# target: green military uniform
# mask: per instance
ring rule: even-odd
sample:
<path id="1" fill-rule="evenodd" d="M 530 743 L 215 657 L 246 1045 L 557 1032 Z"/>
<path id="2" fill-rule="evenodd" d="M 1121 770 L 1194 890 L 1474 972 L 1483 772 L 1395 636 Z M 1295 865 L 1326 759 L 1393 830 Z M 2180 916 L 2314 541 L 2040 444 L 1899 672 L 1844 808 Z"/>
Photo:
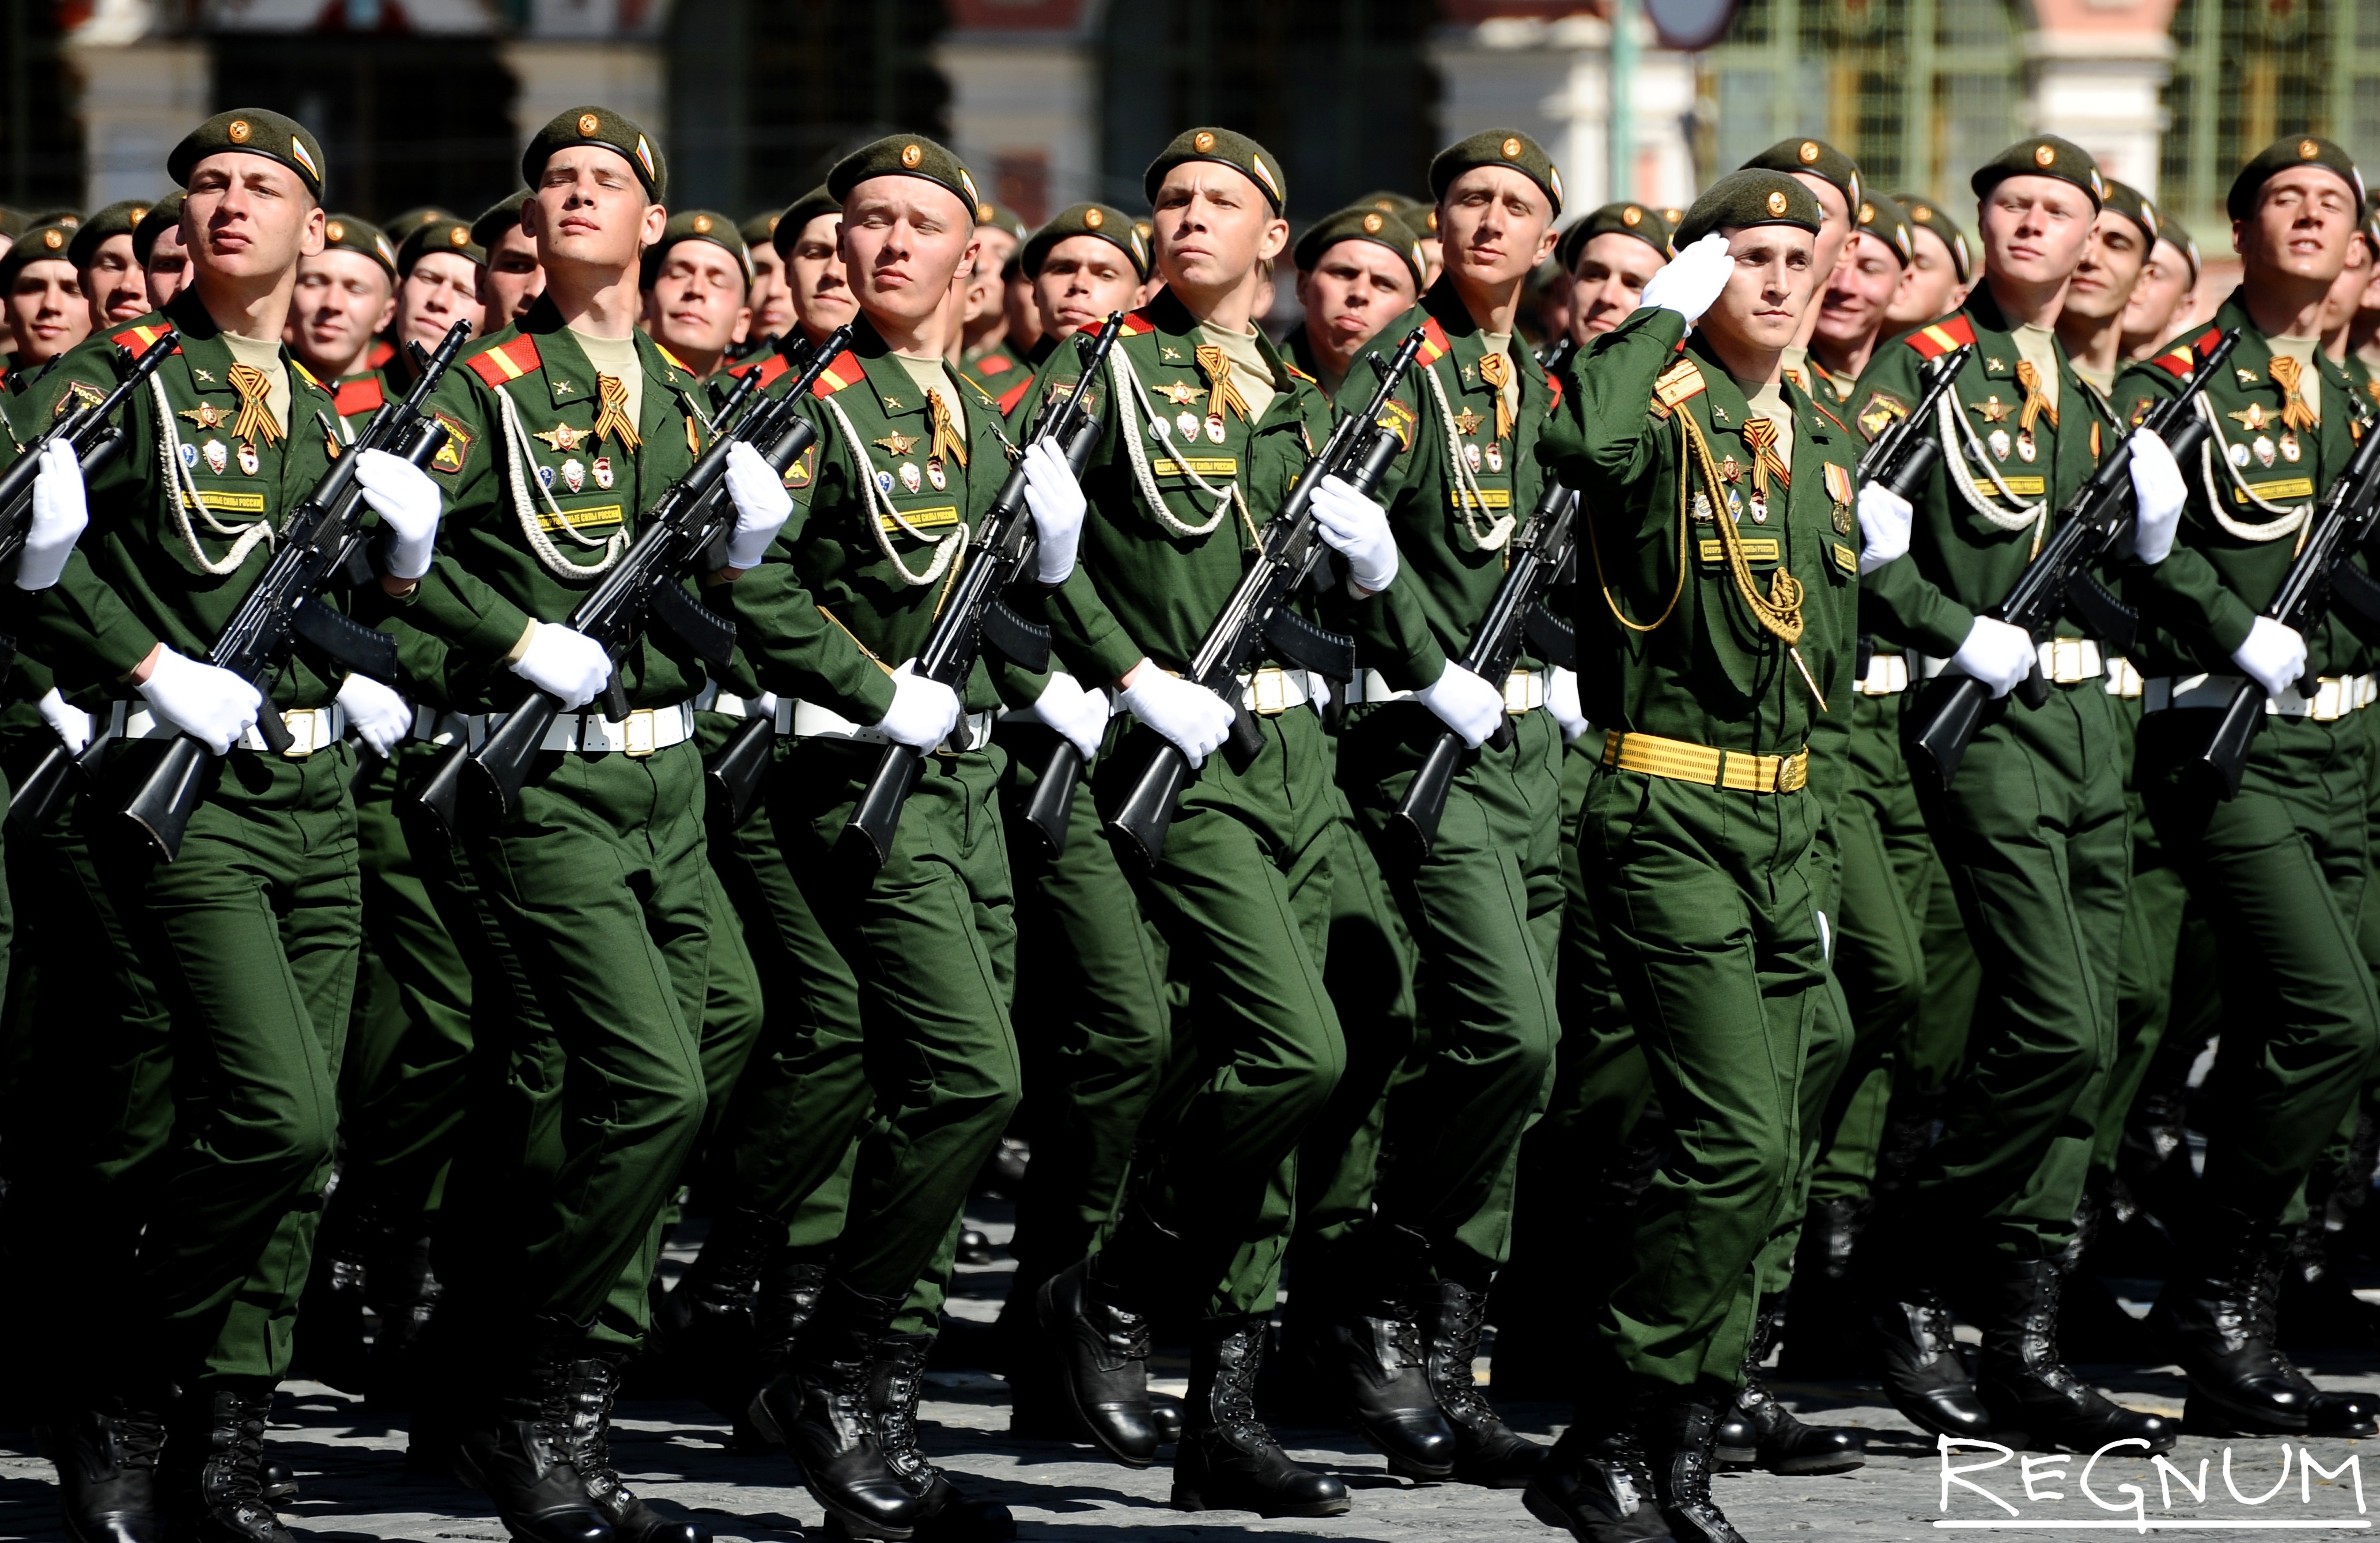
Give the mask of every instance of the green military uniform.
<path id="1" fill-rule="evenodd" d="M 987 345 L 964 349 L 957 366 L 962 376 L 997 400 L 1029 381 L 1034 369 L 1022 351 L 1009 341 L 1004 325 L 1000 337 Z M 978 200 L 975 210 L 977 227 L 1003 230 L 1015 238 L 1020 252 L 1028 234 L 1025 222 L 1014 212 L 990 200 Z"/>

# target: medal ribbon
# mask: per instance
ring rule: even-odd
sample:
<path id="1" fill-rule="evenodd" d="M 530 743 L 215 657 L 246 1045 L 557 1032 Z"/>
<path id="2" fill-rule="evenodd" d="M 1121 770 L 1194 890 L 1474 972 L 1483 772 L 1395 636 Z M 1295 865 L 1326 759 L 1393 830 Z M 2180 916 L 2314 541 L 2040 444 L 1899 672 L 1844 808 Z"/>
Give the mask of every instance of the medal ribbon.
<path id="1" fill-rule="evenodd" d="M 269 446 L 283 437 L 283 431 L 274 419 L 269 407 L 270 383 L 264 371 L 244 363 L 233 363 L 228 372 L 228 382 L 237 393 L 241 403 L 232 434 L 260 446 Z"/>
<path id="2" fill-rule="evenodd" d="M 626 410 L 628 396 L 625 382 L 612 375 L 598 373 L 599 410 L 591 431 L 592 439 L 599 443 L 608 434 L 614 436 L 623 451 L 634 455 L 641 449 L 640 437 Z"/>
<path id="3" fill-rule="evenodd" d="M 1477 365 L 1480 380 L 1495 391 L 1495 435 L 1499 441 L 1513 437 L 1514 428 L 1513 414 L 1504 389 L 1512 381 L 1510 359 L 1500 351 L 1482 354 Z"/>
<path id="4" fill-rule="evenodd" d="M 2016 366 L 2016 379 L 2026 394 L 2019 421 L 2020 432 L 2029 433 L 2037 418 L 2046 418 L 2050 428 L 2054 430 L 2058 424 L 2058 412 L 2042 393 L 2040 372 L 2030 359 L 2021 359 Z"/>
<path id="5" fill-rule="evenodd" d="M 964 468 L 967 463 L 967 448 L 962 436 L 958 433 L 951 411 L 938 390 L 928 388 L 927 395 L 931 428 L 928 456 L 932 458 L 945 458 Z"/>
<path id="6" fill-rule="evenodd" d="M 2283 354 L 2274 354 L 2268 364 L 2268 378 L 2285 392 L 2280 421 L 2287 429 L 2298 431 L 2311 431 L 2319 427 L 2318 418 L 2306 405 L 2300 395 L 2303 367 L 2296 358 Z"/>
<path id="7" fill-rule="evenodd" d="M 1245 420 L 1250 417 L 1246 401 L 1231 379 L 1232 365 L 1220 346 L 1201 344 L 1195 348 L 1196 365 L 1208 375 L 1211 388 L 1206 415 L 1211 419 L 1220 418 L 1228 407 Z"/>
<path id="8" fill-rule="evenodd" d="M 1741 435 L 1754 461 L 1753 470 L 1755 492 L 1765 500 L 1768 491 L 1768 480 L 1773 471 L 1780 487 L 1790 486 L 1790 472 L 1775 450 L 1779 431 L 1774 420 L 1765 416 L 1754 416 L 1742 427 Z"/>

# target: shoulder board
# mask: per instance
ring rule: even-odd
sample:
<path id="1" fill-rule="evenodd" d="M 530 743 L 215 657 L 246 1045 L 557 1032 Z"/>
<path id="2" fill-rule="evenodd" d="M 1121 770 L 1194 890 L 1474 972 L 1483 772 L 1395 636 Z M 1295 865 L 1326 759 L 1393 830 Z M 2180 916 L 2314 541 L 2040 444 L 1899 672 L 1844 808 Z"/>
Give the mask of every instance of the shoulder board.
<path id="1" fill-rule="evenodd" d="M 1654 383 L 1654 402 L 1665 416 L 1681 403 L 1705 391 L 1706 384 L 1695 363 L 1690 359 L 1680 359 L 1663 371 Z"/>
<path id="2" fill-rule="evenodd" d="M 865 376 L 861 362 L 854 351 L 846 349 L 822 371 L 811 388 L 814 396 L 823 399 L 863 381 Z"/>
<path id="3" fill-rule="evenodd" d="M 1120 336 L 1128 337 L 1145 334 L 1156 331 L 1156 324 L 1145 311 L 1136 310 L 1126 315 L 1120 331 Z"/>
<path id="4" fill-rule="evenodd" d="M 775 381 L 790 371 L 791 367 L 783 354 L 773 349 L 759 360 L 736 367 L 730 372 L 739 375 L 758 371 L 759 389 L 765 389 L 773 384 Z"/>
<path id="5" fill-rule="evenodd" d="M 376 370 L 383 368 L 395 357 L 396 351 L 394 346 L 383 339 L 376 340 L 365 359 L 366 368 Z"/>
<path id="6" fill-rule="evenodd" d="M 144 351 L 163 334 L 165 329 L 142 325 L 136 325 L 113 335 L 112 341 L 137 355 Z M 177 344 L 174 351 L 178 354 L 181 350 Z"/>
<path id="7" fill-rule="evenodd" d="M 533 338 L 525 333 L 504 344 L 487 348 L 467 360 L 468 367 L 491 388 L 498 387 L 540 368 L 541 362 Z"/>
<path id="8" fill-rule="evenodd" d="M 1432 364 L 1451 351 L 1451 342 L 1435 318 L 1426 319 L 1423 329 L 1424 342 L 1418 355 L 1418 362 L 1425 365 Z"/>
<path id="9" fill-rule="evenodd" d="M 1002 416 L 1011 416 L 1031 387 L 1033 381 L 1029 377 L 1016 384 L 996 400 Z"/>
<path id="10" fill-rule="evenodd" d="M 380 377 L 375 374 L 350 380 L 338 386 L 334 394 L 334 410 L 343 418 L 375 411 L 384 404 L 386 399 Z"/>
<path id="11" fill-rule="evenodd" d="M 694 373 L 689 366 L 665 346 L 656 342 L 655 347 L 668 364 L 690 375 Z"/>
<path id="12" fill-rule="evenodd" d="M 2220 328 L 2210 327 L 2197 337 L 2155 356 L 2155 362 L 2179 379 L 2186 381 L 2195 373 L 2200 355 L 2213 348 L 2221 337 Z"/>
<path id="13" fill-rule="evenodd" d="M 1294 379 L 1305 382 L 1318 386 L 1319 383 L 1318 378 L 1303 371 L 1293 364 L 1284 360 L 1283 367 L 1287 373 Z"/>
<path id="14" fill-rule="evenodd" d="M 1930 360 L 1959 347 L 1975 343 L 1975 337 L 1970 319 L 1962 311 L 1914 332 L 1905 341 L 1925 358 Z"/>
<path id="15" fill-rule="evenodd" d="M 1005 372 L 1014 368 L 1009 359 L 998 354 L 990 354 L 976 361 L 973 367 L 978 372 L 988 375 L 993 375 Z"/>

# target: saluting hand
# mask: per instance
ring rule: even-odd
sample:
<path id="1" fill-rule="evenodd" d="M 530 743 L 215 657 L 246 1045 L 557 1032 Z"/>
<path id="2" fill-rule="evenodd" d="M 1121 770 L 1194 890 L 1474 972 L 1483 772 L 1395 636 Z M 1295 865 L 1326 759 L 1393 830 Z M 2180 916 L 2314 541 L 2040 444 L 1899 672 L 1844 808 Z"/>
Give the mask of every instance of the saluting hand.
<path id="1" fill-rule="evenodd" d="M 1670 310 L 1693 323 L 1714 304 L 1732 275 L 1735 264 L 1724 235 L 1714 231 L 1687 247 L 1645 283 L 1639 304 Z"/>

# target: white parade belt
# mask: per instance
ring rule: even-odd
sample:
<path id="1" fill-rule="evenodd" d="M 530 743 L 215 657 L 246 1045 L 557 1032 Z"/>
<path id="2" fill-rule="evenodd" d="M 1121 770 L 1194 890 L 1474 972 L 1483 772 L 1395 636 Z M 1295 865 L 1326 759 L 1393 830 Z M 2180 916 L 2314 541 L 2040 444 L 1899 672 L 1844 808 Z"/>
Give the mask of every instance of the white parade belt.
<path id="1" fill-rule="evenodd" d="M 295 760 L 334 747 L 346 732 L 346 719 L 344 708 L 334 704 L 320 708 L 289 710 L 279 714 L 294 743 L 283 755 Z M 111 704 L 108 736 L 133 739 L 168 739 L 179 736 L 183 732 L 159 718 L 148 708 L 119 701 Z M 243 734 L 233 748 L 264 752 L 268 747 L 259 731 L 252 726 Z"/>
<path id="2" fill-rule="evenodd" d="M 780 732 L 798 740 L 812 739 L 846 740 L 863 744 L 884 745 L 897 743 L 880 728 L 862 725 L 821 704 L 780 698 Z M 941 749 L 979 750 L 990 742 L 994 713 L 988 711 L 965 713 Z"/>
<path id="3" fill-rule="evenodd" d="M 2313 695 L 2308 698 L 2295 686 L 2265 700 L 2266 714 L 2313 719 L 2316 723 L 2330 723 L 2370 706 L 2375 699 L 2375 676 L 2363 674 L 2342 677 L 2320 676 Z M 2209 674 L 2175 677 L 2152 677 L 2145 680 L 2143 695 L 2143 711 L 2227 707 L 2247 678 L 2240 675 Z"/>
<path id="4" fill-rule="evenodd" d="M 1503 684 L 1502 695 L 1507 714 L 1517 716 L 1544 707 L 1551 673 L 1521 667 L 1512 671 Z M 1349 704 L 1380 703 L 1412 699 L 1415 692 L 1392 688 L 1379 671 L 1361 669 L 1349 686 Z"/>

